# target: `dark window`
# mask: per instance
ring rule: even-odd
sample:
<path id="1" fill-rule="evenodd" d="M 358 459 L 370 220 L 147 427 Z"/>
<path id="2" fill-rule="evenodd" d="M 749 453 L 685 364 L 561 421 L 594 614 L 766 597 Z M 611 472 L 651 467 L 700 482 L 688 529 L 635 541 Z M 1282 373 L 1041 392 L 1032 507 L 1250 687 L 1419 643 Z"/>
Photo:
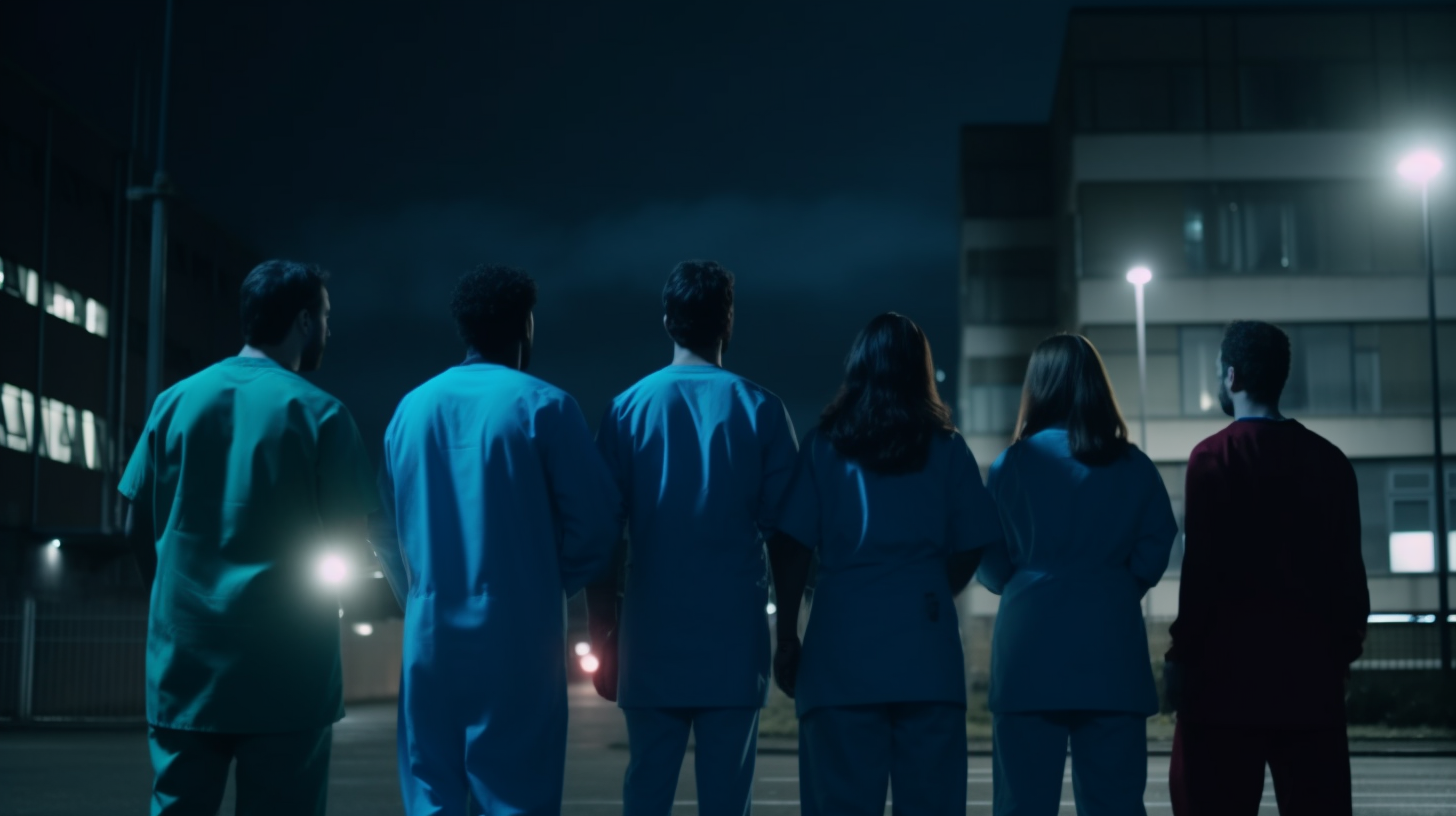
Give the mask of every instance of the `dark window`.
<path id="1" fill-rule="evenodd" d="M 975 324 L 1032 324 L 1053 322 L 1055 312 L 1055 299 L 1053 284 L 1056 259 L 1054 250 L 1041 248 L 973 250 L 968 253 L 963 295 L 963 314 L 965 322 Z"/>
<path id="2" fill-rule="evenodd" d="M 1075 109 L 1078 129 L 1082 131 L 1181 131 L 1202 129 L 1205 125 L 1204 71 L 1199 67 L 1179 65 L 1089 66 L 1079 70 L 1074 81 Z"/>
<path id="3" fill-rule="evenodd" d="M 1369 63 L 1270 63 L 1243 66 L 1240 73 L 1241 126 L 1252 129 L 1360 128 L 1372 125 L 1376 118 L 1374 71 Z"/>

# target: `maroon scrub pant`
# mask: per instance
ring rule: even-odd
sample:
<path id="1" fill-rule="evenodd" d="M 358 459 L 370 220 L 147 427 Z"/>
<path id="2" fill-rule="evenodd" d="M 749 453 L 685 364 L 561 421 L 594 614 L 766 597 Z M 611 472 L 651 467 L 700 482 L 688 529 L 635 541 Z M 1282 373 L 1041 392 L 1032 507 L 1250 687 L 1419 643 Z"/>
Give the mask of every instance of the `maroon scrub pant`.
<path id="1" fill-rule="evenodd" d="M 1280 816 L 1350 816 L 1352 812 L 1351 777 L 1347 735 L 1344 722 L 1312 727 L 1262 727 L 1195 724 L 1180 721 L 1177 725 L 1170 767 L 1170 790 L 1174 816 L 1254 816 L 1259 813 L 1267 766 L 1272 777 Z"/>

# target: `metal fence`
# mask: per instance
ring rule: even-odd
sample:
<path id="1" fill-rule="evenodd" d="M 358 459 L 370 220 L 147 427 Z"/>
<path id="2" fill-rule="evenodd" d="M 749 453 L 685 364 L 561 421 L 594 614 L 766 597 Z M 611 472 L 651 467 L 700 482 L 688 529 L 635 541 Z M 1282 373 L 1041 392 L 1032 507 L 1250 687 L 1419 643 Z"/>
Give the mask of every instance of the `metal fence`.
<path id="1" fill-rule="evenodd" d="M 26 722 L 117 722 L 142 721 L 145 717 L 145 671 L 147 612 L 147 599 L 47 600 L 28 597 L 0 604 L 0 719 Z"/>

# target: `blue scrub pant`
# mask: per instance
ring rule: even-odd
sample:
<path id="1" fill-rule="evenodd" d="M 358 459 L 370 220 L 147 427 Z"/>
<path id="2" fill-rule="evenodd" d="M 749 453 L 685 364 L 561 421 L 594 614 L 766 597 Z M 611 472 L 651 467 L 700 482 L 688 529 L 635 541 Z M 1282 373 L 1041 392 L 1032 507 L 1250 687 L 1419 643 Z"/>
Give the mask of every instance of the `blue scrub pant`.
<path id="1" fill-rule="evenodd" d="M 630 760 L 624 783 L 624 816 L 666 816 L 671 812 L 690 729 L 695 737 L 695 772 L 699 816 L 743 816 L 750 813 L 760 708 L 714 708 L 623 708 L 629 733 Z"/>
<path id="2" fill-rule="evenodd" d="M 807 712 L 800 720 L 799 764 L 801 811 L 805 816 L 883 816 L 888 790 L 893 789 L 893 813 L 899 816 L 946 815 L 965 816 L 967 796 L 967 758 L 965 708 L 959 704 L 918 702 L 818 708 Z"/>
<path id="3" fill-rule="evenodd" d="M 326 806 L 332 727 L 287 733 L 233 734 L 166 729 L 154 726 L 149 729 L 150 752 L 155 772 L 151 803 L 152 816 L 215 816 L 222 803 L 230 766 L 236 761 L 236 816 L 323 816 Z"/>
<path id="4" fill-rule="evenodd" d="M 997 816 L 1054 816 L 1058 813 L 1069 742 L 1071 749 L 1074 794 L 1078 816 L 1146 816 L 1143 800 L 1147 777 L 1146 716 L 1093 710 L 994 714 L 993 719 L 993 813 Z"/>

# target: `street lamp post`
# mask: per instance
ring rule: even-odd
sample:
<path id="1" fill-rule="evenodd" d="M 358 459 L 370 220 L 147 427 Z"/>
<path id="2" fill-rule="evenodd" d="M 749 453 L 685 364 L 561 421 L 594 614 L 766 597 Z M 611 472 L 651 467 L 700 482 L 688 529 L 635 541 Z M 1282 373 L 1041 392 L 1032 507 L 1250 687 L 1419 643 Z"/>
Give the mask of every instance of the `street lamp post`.
<path id="1" fill-rule="evenodd" d="M 1452 656 L 1450 632 L 1450 607 L 1448 583 L 1450 568 L 1448 551 L 1444 463 L 1442 432 L 1442 409 L 1439 372 L 1434 250 L 1429 208 L 1429 184 L 1441 171 L 1444 162 L 1433 150 L 1420 150 L 1406 156 L 1398 165 L 1400 175 L 1420 185 L 1421 193 L 1424 250 L 1428 289 L 1428 318 L 1430 349 L 1436 508 L 1433 538 L 1438 594 L 1438 612 L 1436 617 L 1441 670 L 1448 680 L 1444 685 L 1449 689 L 1452 670 Z"/>
<path id="2" fill-rule="evenodd" d="M 1136 330 L 1139 377 L 1139 394 L 1140 446 L 1146 454 L 1148 449 L 1147 434 L 1147 374 L 1146 327 L 1144 301 L 1144 287 L 1152 278 L 1152 272 L 1145 266 L 1137 266 L 1127 272 L 1127 281 L 1135 286 Z"/>

